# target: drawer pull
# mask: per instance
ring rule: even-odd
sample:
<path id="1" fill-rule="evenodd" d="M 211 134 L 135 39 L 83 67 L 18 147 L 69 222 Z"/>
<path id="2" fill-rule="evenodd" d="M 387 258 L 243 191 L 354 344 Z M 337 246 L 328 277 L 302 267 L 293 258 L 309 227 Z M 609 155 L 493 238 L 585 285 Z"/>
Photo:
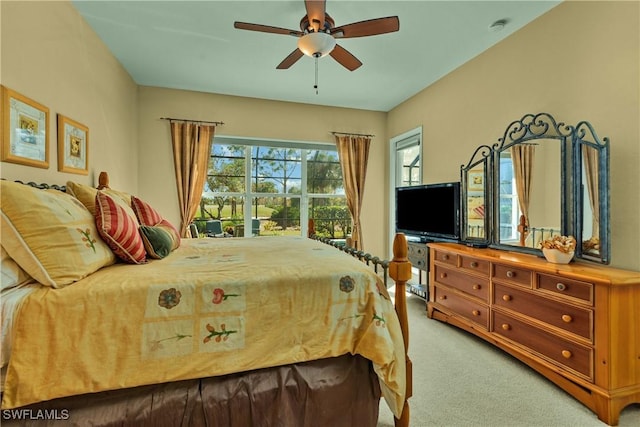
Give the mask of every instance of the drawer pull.
<path id="1" fill-rule="evenodd" d="M 502 299 L 505 301 L 509 301 L 513 298 L 509 295 L 505 294 L 506 295 L 503 295 Z"/>
<path id="2" fill-rule="evenodd" d="M 449 260 L 449 256 L 450 255 L 446 254 L 444 256 L 443 254 L 443 259 L 445 260 Z"/>
<path id="3" fill-rule="evenodd" d="M 480 314 L 481 313 L 477 310 L 473 310 L 472 313 L 474 316 L 479 316 Z"/>
<path id="4" fill-rule="evenodd" d="M 571 351 L 567 350 L 562 350 L 562 352 L 561 353 L 564 358 L 569 359 L 573 356 L 572 355 Z"/>
<path id="5" fill-rule="evenodd" d="M 511 326 L 509 324 L 505 323 L 506 324 L 502 324 L 501 326 L 503 330 L 507 331 L 511 329 Z"/>
<path id="6" fill-rule="evenodd" d="M 565 291 L 566 289 L 566 285 L 560 282 L 556 284 L 556 288 L 560 291 Z"/>
<path id="7" fill-rule="evenodd" d="M 566 314 L 561 316 L 562 320 L 566 323 L 571 323 L 573 320 L 572 316 Z"/>
<path id="8" fill-rule="evenodd" d="M 473 290 L 479 290 L 481 289 L 481 285 L 477 284 L 474 284 L 472 287 Z"/>
<path id="9" fill-rule="evenodd" d="M 470 263 L 470 265 L 473 269 L 474 268 L 478 267 L 478 262 L 473 261 L 473 262 Z"/>
<path id="10" fill-rule="evenodd" d="M 438 298 L 441 300 L 446 300 L 447 298 L 447 296 L 445 295 L 443 295 Z"/>
<path id="11" fill-rule="evenodd" d="M 506 273 L 506 275 L 508 278 L 512 278 L 516 276 L 516 273 L 514 271 L 508 270 Z"/>
<path id="12" fill-rule="evenodd" d="M 442 278 L 446 278 L 447 277 L 447 273 L 441 273 L 440 277 Z"/>

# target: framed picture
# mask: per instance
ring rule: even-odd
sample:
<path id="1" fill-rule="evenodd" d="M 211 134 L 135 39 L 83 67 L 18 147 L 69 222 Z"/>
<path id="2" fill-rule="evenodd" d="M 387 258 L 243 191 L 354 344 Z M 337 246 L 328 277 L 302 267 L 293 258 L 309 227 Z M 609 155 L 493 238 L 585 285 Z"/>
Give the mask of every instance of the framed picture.
<path id="1" fill-rule="evenodd" d="M 89 130 L 86 126 L 58 113 L 57 118 L 58 142 L 58 171 L 86 175 L 88 175 Z"/>
<path id="2" fill-rule="evenodd" d="M 483 219 L 485 216 L 485 211 L 484 196 L 467 196 L 467 219 Z"/>
<path id="3" fill-rule="evenodd" d="M 12 90 L 2 86 L 0 89 L 2 93 L 2 131 L 0 136 L 1 142 L 1 161 L 42 168 L 49 168 L 49 109 L 43 105 L 36 102 Z"/>
<path id="4" fill-rule="evenodd" d="M 484 171 L 469 171 L 468 176 L 468 191 L 484 191 Z"/>

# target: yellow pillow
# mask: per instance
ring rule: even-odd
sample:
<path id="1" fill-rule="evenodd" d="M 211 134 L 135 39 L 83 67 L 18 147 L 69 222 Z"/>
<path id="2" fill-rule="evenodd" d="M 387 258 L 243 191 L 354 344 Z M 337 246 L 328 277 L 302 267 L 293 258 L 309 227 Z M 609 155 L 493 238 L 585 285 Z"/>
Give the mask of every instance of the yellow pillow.
<path id="1" fill-rule="evenodd" d="M 95 210 L 96 196 L 98 191 L 97 189 L 87 185 L 68 181 L 66 184 L 66 191 L 77 199 L 88 209 L 91 214 L 95 216 Z M 127 206 L 130 210 L 131 204 L 131 195 L 124 192 L 111 189 L 103 189 L 102 192 L 116 199 L 116 202 L 124 202 L 118 204 Z"/>
<path id="2" fill-rule="evenodd" d="M 101 238 L 96 228 L 94 216 L 74 197 L 57 190 L 41 190 L 23 184 L 2 180 L 0 184 L 1 196 L 1 206 L 0 225 L 2 240 L 2 245 L 14 261 L 31 276 L 41 284 L 57 288 L 65 286 L 91 274 L 100 268 L 114 263 L 116 259 L 112 251 Z"/>

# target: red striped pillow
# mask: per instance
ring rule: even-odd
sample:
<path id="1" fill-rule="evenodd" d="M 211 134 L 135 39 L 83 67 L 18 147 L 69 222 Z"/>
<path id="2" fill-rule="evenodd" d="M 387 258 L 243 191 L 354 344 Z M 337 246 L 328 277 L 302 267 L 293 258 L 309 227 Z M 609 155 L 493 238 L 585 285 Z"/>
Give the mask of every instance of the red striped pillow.
<path id="1" fill-rule="evenodd" d="M 150 226 L 155 226 L 160 223 L 163 219 L 161 215 L 153 208 L 149 204 L 138 198 L 134 196 L 131 196 L 131 206 L 137 218 L 141 225 Z"/>
<path id="2" fill-rule="evenodd" d="M 146 263 L 146 253 L 143 241 L 138 231 L 138 224 L 132 212 L 127 212 L 125 207 L 116 202 L 113 198 L 99 190 L 96 196 L 96 226 L 103 239 L 119 258 L 128 263 L 139 264 Z"/>
<path id="3" fill-rule="evenodd" d="M 181 242 L 180 234 L 174 226 L 160 215 L 154 208 L 144 201 L 132 195 L 131 198 L 131 207 L 135 214 L 140 224 L 141 225 L 153 227 L 160 226 L 170 233 L 172 241 L 172 250 L 178 248 Z"/>

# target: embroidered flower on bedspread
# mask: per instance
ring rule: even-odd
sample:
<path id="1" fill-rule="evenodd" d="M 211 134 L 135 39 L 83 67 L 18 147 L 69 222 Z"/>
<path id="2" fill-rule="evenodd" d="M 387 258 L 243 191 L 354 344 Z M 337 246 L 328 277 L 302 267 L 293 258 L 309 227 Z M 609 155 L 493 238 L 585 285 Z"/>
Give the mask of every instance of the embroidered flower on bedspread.
<path id="1" fill-rule="evenodd" d="M 154 351 L 159 350 L 163 348 L 162 344 L 164 341 L 173 340 L 179 341 L 185 338 L 192 337 L 192 335 L 188 335 L 176 333 L 174 336 L 156 340 L 152 340 L 149 347 L 150 351 Z"/>
<path id="2" fill-rule="evenodd" d="M 377 326 L 384 328 L 385 328 L 386 324 L 386 322 L 385 318 L 378 315 L 378 314 L 374 312 L 373 317 L 371 321 Z M 365 314 L 355 314 L 348 316 L 339 318 L 338 321 L 340 322 L 344 322 L 350 320 L 354 320 L 354 321 L 360 318 L 365 316 Z"/>
<path id="3" fill-rule="evenodd" d="M 181 292 L 173 288 L 172 288 L 161 291 L 158 298 L 158 305 L 167 309 L 171 309 L 179 304 L 181 296 Z"/>
<path id="4" fill-rule="evenodd" d="M 348 276 L 345 276 L 340 279 L 339 287 L 340 285 L 340 290 L 346 293 L 352 292 L 354 289 L 355 285 L 355 281 L 352 277 Z"/>
<path id="5" fill-rule="evenodd" d="M 220 325 L 220 331 L 216 331 L 215 327 L 211 326 L 211 324 L 207 323 L 206 328 L 209 332 L 209 335 L 204 338 L 202 342 L 207 343 L 214 337 L 215 342 L 226 341 L 231 333 L 238 333 L 234 330 L 227 331 L 224 323 Z"/>
<path id="6" fill-rule="evenodd" d="M 384 328 L 386 325 L 386 320 L 382 317 L 377 314 L 378 313 L 374 313 L 373 320 L 376 326 L 380 326 Z"/>
<path id="7" fill-rule="evenodd" d="M 338 321 L 342 322 L 351 319 L 356 320 L 361 317 L 364 317 L 364 314 L 354 314 L 354 315 L 343 317 L 338 319 Z"/>
<path id="8" fill-rule="evenodd" d="M 91 248 L 96 254 L 96 249 L 94 244 L 96 243 L 96 240 L 91 237 L 91 232 L 89 228 L 85 229 L 87 230 L 82 230 L 81 228 L 77 228 L 77 231 L 81 233 L 83 235 L 82 240 L 82 241 L 86 242 L 86 247 Z"/>
<path id="9" fill-rule="evenodd" d="M 213 296 L 212 303 L 215 304 L 219 304 L 226 300 L 230 297 L 235 297 L 240 295 L 236 294 L 225 294 L 224 290 L 220 288 L 217 288 L 213 290 Z"/>

